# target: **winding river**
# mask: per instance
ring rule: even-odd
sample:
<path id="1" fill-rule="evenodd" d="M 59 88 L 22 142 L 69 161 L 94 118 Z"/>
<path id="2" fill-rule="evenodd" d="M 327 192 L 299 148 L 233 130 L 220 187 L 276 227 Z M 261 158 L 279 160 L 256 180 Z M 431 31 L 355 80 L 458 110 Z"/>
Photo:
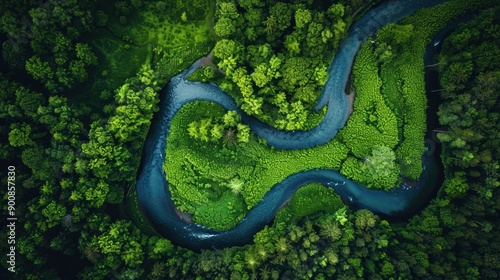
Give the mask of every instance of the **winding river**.
<path id="1" fill-rule="evenodd" d="M 218 103 L 228 110 L 237 110 L 242 118 L 258 136 L 265 138 L 268 144 L 280 149 L 303 149 L 323 144 L 331 140 L 346 123 L 348 103 L 344 90 L 357 50 L 366 39 L 386 24 L 396 22 L 420 8 L 433 6 L 445 0 L 395 0 L 382 3 L 367 13 L 351 26 L 349 36 L 341 45 L 328 71 L 330 76 L 319 99 L 316 109 L 318 110 L 328 104 L 327 113 L 319 125 L 308 131 L 283 131 L 277 130 L 242 112 L 236 105 L 233 99 L 215 85 L 187 81 L 186 77 L 200 66 L 200 60 L 172 79 L 162 92 L 159 111 L 153 119 L 144 147 L 136 188 L 140 209 L 143 215 L 161 235 L 176 244 L 193 250 L 221 248 L 251 243 L 254 235 L 273 219 L 280 207 L 297 189 L 306 184 L 316 182 L 332 188 L 348 203 L 357 208 L 364 208 L 385 216 L 394 217 L 403 217 L 415 212 L 426 200 L 422 196 L 427 197 L 434 187 L 442 167 L 436 160 L 434 142 L 426 138 L 427 151 L 423 155 L 423 171 L 418 181 L 418 186 L 409 186 L 404 183 L 389 192 L 368 189 L 350 180 L 335 170 L 316 169 L 299 172 L 289 176 L 272 187 L 260 202 L 250 210 L 246 217 L 231 230 L 223 231 L 214 230 L 195 223 L 189 223 L 179 218 L 172 200 L 168 182 L 162 170 L 171 120 L 184 104 L 197 100 L 204 100 Z"/>

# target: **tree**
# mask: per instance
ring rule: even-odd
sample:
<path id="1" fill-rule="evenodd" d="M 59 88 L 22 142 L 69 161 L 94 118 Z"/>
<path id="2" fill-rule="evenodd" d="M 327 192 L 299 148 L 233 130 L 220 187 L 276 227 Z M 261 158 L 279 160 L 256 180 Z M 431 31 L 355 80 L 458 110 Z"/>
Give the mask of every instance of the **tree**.
<path id="1" fill-rule="evenodd" d="M 295 36 L 291 35 L 287 35 L 285 38 L 285 46 L 287 49 L 290 55 L 292 56 L 300 54 L 301 48 L 300 50 L 300 45 L 299 41 Z"/>
<path id="2" fill-rule="evenodd" d="M 282 2 L 278 2 L 272 6 L 269 11 L 270 15 L 274 20 L 275 24 L 274 28 L 280 31 L 284 31 L 286 29 L 290 26 L 292 17 L 293 15 L 293 11 L 290 5 Z"/>
<path id="3" fill-rule="evenodd" d="M 244 102 L 241 108 L 247 113 L 251 115 L 258 116 L 262 114 L 262 109 L 263 101 L 264 101 L 262 97 L 256 97 L 252 95 L 249 95 L 243 99 Z"/>
<path id="4" fill-rule="evenodd" d="M 272 77 L 268 76 L 267 73 L 268 67 L 265 63 L 258 65 L 254 73 L 251 74 L 252 79 L 257 86 L 261 88 L 265 86 L 271 81 Z"/>
<path id="5" fill-rule="evenodd" d="M 12 124 L 14 125 L 11 125 L 11 130 L 8 137 L 10 145 L 14 146 L 15 147 L 19 147 L 27 145 L 32 145 L 34 144 L 33 140 L 30 139 L 31 128 L 29 124 L 16 125 Z"/>
<path id="6" fill-rule="evenodd" d="M 326 46 L 322 39 L 322 33 L 325 28 L 321 23 L 314 21 L 308 25 L 306 37 L 306 41 L 309 53 L 308 52 L 308 56 L 313 57 L 321 57 L 321 56 L 326 49 Z"/>
<path id="7" fill-rule="evenodd" d="M 236 126 L 241 120 L 241 116 L 236 112 L 238 111 L 228 111 L 223 117 L 224 127 L 236 127 Z"/>
<path id="8" fill-rule="evenodd" d="M 26 71 L 36 79 L 41 81 L 48 80 L 52 78 L 54 74 L 51 68 L 50 67 L 48 62 L 42 62 L 42 60 L 37 56 L 33 56 L 27 61 L 26 62 Z"/>
<path id="9" fill-rule="evenodd" d="M 92 51 L 88 44 L 84 43 L 77 43 L 75 46 L 76 56 L 78 59 L 82 61 L 83 65 L 96 65 L 97 63 L 97 58 Z"/>
<path id="10" fill-rule="evenodd" d="M 365 168 L 371 173 L 378 174 L 381 176 L 388 176 L 390 172 L 389 169 L 394 163 L 395 159 L 395 155 L 393 150 L 388 147 L 384 146 L 375 146 L 372 150 L 372 154 L 365 159 L 364 164 Z"/>
<path id="11" fill-rule="evenodd" d="M 40 106 L 44 105 L 45 101 L 46 101 L 42 94 L 29 90 L 24 87 L 18 87 L 15 92 L 16 98 L 16 104 L 18 104 L 27 116 L 34 120 L 38 120 L 38 115 L 37 111 Z"/>
<path id="12" fill-rule="evenodd" d="M 63 218 L 66 214 L 66 208 L 62 205 L 59 204 L 54 201 L 53 201 L 47 205 L 42 211 L 42 213 L 46 218 L 47 228 L 51 228 L 55 226 L 56 225 L 60 224 Z"/>
<path id="13" fill-rule="evenodd" d="M 198 130 L 199 132 L 199 136 L 201 140 L 206 142 L 209 141 L 209 133 L 211 129 L 212 123 L 212 119 L 210 118 L 205 118 L 207 119 L 202 119 L 199 124 Z"/>
<path id="14" fill-rule="evenodd" d="M 326 14 L 334 21 L 335 19 L 343 17 L 345 12 L 345 7 L 341 4 L 332 4 L 328 9 Z"/>
<path id="15" fill-rule="evenodd" d="M 242 124 L 239 123 L 237 126 L 237 130 L 238 130 L 237 134 L 237 138 L 238 142 L 243 143 L 247 143 L 249 142 L 250 130 L 249 126 Z"/>
<path id="16" fill-rule="evenodd" d="M 310 10 L 305 9 L 297 9 L 295 12 L 295 19 L 296 27 L 298 28 L 302 28 L 306 26 L 311 20 L 312 19 Z"/>
<path id="17" fill-rule="evenodd" d="M 329 75 L 328 71 L 326 66 L 319 66 L 314 69 L 314 73 L 313 75 L 314 79 L 317 83 L 317 85 L 322 86 L 325 84 L 328 79 Z"/>
<path id="18" fill-rule="evenodd" d="M 277 29 L 277 21 L 275 17 L 271 15 L 264 21 L 265 26 L 265 30 L 268 36 L 270 36 L 274 35 L 275 29 Z"/>
<path id="19" fill-rule="evenodd" d="M 452 198 L 461 197 L 468 191 L 469 187 L 466 180 L 465 176 L 465 172 L 461 171 L 457 172 L 454 172 L 452 177 L 450 178 L 452 179 L 446 179 L 444 183 L 445 188 L 445 192 Z"/>
<path id="20" fill-rule="evenodd" d="M 231 145 L 235 143 L 236 139 L 236 133 L 234 129 L 230 127 L 231 128 L 226 129 L 223 138 L 223 140 L 226 145 Z"/>
<path id="21" fill-rule="evenodd" d="M 218 10 L 223 18 L 224 17 L 225 17 L 233 20 L 239 17 L 239 14 L 236 7 L 233 3 L 228 2 L 224 2 L 219 4 L 219 8 Z"/>
<path id="22" fill-rule="evenodd" d="M 238 178 L 236 177 L 235 177 L 229 181 L 228 186 L 231 191 L 236 194 L 240 193 L 244 184 L 244 182 Z"/>
<path id="23" fill-rule="evenodd" d="M 385 186 L 389 188 L 396 184 L 399 176 L 399 167 L 395 164 L 396 157 L 394 151 L 390 148 L 386 146 L 375 146 L 372 150 L 372 154 L 364 159 L 363 169 L 367 174 L 374 182 L 374 187 L 381 188 L 379 187 Z"/>
<path id="24" fill-rule="evenodd" d="M 283 78 L 280 82 L 280 86 L 284 89 L 292 93 L 296 91 L 298 87 L 305 86 L 310 80 L 312 78 L 313 72 L 307 59 L 303 57 L 293 57 L 286 60 L 283 66 L 282 71 Z"/>
<path id="25" fill-rule="evenodd" d="M 231 57 L 225 58 L 218 63 L 218 67 L 222 69 L 227 77 L 233 77 L 233 72 L 234 74 L 237 64 L 237 57 L 229 56 Z"/>
<path id="26" fill-rule="evenodd" d="M 414 28 L 412 24 L 403 25 L 397 24 L 389 24 L 384 27 L 378 35 L 378 39 L 384 42 L 387 42 L 390 46 L 399 51 L 404 45 L 412 37 Z"/>
<path id="27" fill-rule="evenodd" d="M 392 52 L 392 47 L 386 43 L 385 42 L 381 42 L 383 43 L 377 44 L 377 47 L 374 52 L 377 57 L 378 57 L 378 61 L 379 63 L 383 63 L 390 62 L 392 58 L 396 56 L 397 55 Z"/>
<path id="28" fill-rule="evenodd" d="M 190 123 L 189 122 L 188 128 L 188 132 L 189 136 L 193 138 L 194 139 L 200 139 L 199 131 L 198 126 L 199 128 L 199 122 L 195 121 L 194 121 Z"/>
<path id="29" fill-rule="evenodd" d="M 211 140 L 213 141 L 217 141 L 221 139 L 223 135 L 224 131 L 224 126 L 220 124 L 216 123 L 218 124 L 214 124 L 211 130 Z"/>
<path id="30" fill-rule="evenodd" d="M 370 211 L 365 209 L 360 210 L 356 211 L 356 218 L 354 223 L 357 229 L 361 230 L 365 230 L 373 227 L 376 225 L 377 219 L 375 215 Z"/>
<path id="31" fill-rule="evenodd" d="M 214 27 L 215 32 L 218 36 L 222 38 L 226 38 L 235 33 L 236 32 L 236 28 L 234 22 L 234 21 L 229 18 L 221 17 L 217 22 Z"/>
<path id="32" fill-rule="evenodd" d="M 263 21 L 263 14 L 261 10 L 252 8 L 252 9 L 247 10 L 247 11 L 244 15 L 244 16 L 246 20 L 246 24 L 247 24 L 255 31 L 257 30 L 254 28 L 260 27 Z"/>

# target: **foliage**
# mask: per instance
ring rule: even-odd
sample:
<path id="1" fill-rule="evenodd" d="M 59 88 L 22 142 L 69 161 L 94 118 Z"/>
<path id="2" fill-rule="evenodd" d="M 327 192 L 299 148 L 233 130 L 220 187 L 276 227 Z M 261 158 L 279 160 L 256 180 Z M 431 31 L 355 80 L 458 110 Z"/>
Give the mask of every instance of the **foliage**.
<path id="1" fill-rule="evenodd" d="M 364 44 L 359 51 L 353 68 L 354 76 L 354 82 L 357 96 L 354 103 L 355 110 L 350 117 L 345 127 L 341 131 L 341 136 L 356 157 L 361 158 L 368 156 L 372 146 L 381 145 L 394 148 L 398 142 L 397 131 L 397 125 L 395 115 L 386 105 L 383 98 L 380 93 L 381 81 L 377 73 L 377 65 L 368 44 Z"/>
<path id="2" fill-rule="evenodd" d="M 446 169 L 446 179 L 437 199 L 419 215 L 412 219 L 398 238 L 402 245 L 393 251 L 402 258 L 396 266 L 418 262 L 422 264 L 420 268 L 411 267 L 411 274 L 421 278 L 427 275 L 477 279 L 492 279 L 498 277 L 498 272 L 491 265 L 496 265 L 498 258 L 498 230 L 491 225 L 498 221 L 498 167 L 499 153 L 494 151 L 498 144 L 499 135 L 496 127 L 491 126 L 498 114 L 498 92 L 497 88 L 498 64 L 493 57 L 498 48 L 492 46 L 486 51 L 481 51 L 481 56 L 492 57 L 487 61 L 473 60 L 474 70 L 468 78 L 468 82 L 459 83 L 441 92 L 443 103 L 439 109 L 438 114 L 441 126 L 437 137 L 442 141 L 444 150 L 442 156 Z M 499 34 L 494 31 L 495 22 L 494 18 L 494 9 L 487 9 L 480 13 L 472 20 L 463 24 L 444 41 L 442 50 L 439 56 L 441 87 L 450 86 L 450 76 L 458 68 L 467 68 L 471 60 L 453 60 L 457 58 L 467 56 L 468 51 L 476 51 Z M 489 31 L 478 33 L 473 30 L 478 26 L 493 26 Z M 455 45 L 456 40 L 466 34 L 469 43 Z M 491 83 L 481 85 L 481 91 L 478 87 L 481 81 L 490 78 Z M 469 4 L 464 1 L 461 6 L 455 7 L 470 8 Z M 427 18 L 436 18 L 436 13 L 429 13 Z M 475 70 L 482 68 L 482 73 Z M 451 67 L 454 63 L 457 67 Z"/>
<path id="3" fill-rule="evenodd" d="M 436 131 L 442 143 L 446 177 L 443 188 L 429 206 L 405 224 L 389 224 L 367 210 L 342 209 L 338 196 L 318 184 L 299 189 L 288 205 L 281 209 L 274 222 L 254 236 L 254 245 L 193 253 L 137 227 L 142 223 L 133 190 L 140 153 L 152 114 L 156 111 L 157 91 L 168 79 L 211 49 L 212 43 L 203 43 L 211 36 L 210 15 L 215 13 L 215 6 L 204 1 L 25 1 L 3 0 L 0 40 L 5 67 L 0 75 L 0 159 L 16 168 L 16 215 L 21 223 L 16 223 L 16 274 L 3 270 L 1 279 L 115 279 L 253 279 L 415 279 L 498 279 L 500 243 L 498 239 L 499 183 L 498 124 L 498 49 L 493 42 L 498 38 L 498 7 L 480 12 L 475 19 L 457 29 L 444 43 L 438 66 L 444 102 L 438 113 L 442 127 Z M 393 167 L 394 157 L 404 175 L 417 177 L 421 152 L 420 139 L 422 107 L 421 55 L 426 42 L 449 19 L 467 10 L 471 11 L 494 2 L 454 0 L 431 9 L 423 9 L 401 23 L 380 32 L 372 48 L 363 46 L 354 70 L 367 76 L 367 81 L 354 80 L 359 97 L 349 126 L 372 127 L 379 131 L 385 118 L 390 119 L 390 145 L 355 145 L 345 136 L 309 150 L 278 151 L 263 145 L 265 141 L 251 134 L 239 143 L 190 141 L 186 130 L 190 122 L 211 118 L 220 122 L 209 131 L 217 138 L 222 126 L 230 124 L 238 130 L 239 119 L 216 105 L 194 103 L 183 108 L 173 120 L 167 155 L 169 163 L 165 168 L 176 203 L 201 223 L 223 229 L 235 224 L 275 184 L 292 173 L 312 168 L 345 169 L 353 178 L 383 171 L 370 161 Z M 354 0 L 344 4 L 297 0 L 288 2 L 245 0 L 218 5 L 218 16 L 234 20 L 237 32 L 227 35 L 230 41 L 239 42 L 238 56 L 226 56 L 226 75 L 241 78 L 241 87 L 263 101 L 239 100 L 271 124 L 284 119 L 283 127 L 297 127 L 304 117 L 288 116 L 295 107 L 295 116 L 306 110 L 326 77 L 324 64 L 350 24 L 350 16 L 369 3 Z M 298 88 L 295 92 L 265 90 L 279 87 L 287 60 L 307 57 L 307 78 L 287 79 L 286 86 Z M 224 83 L 233 85 L 235 97 L 241 89 L 232 78 Z M 7 171 L 0 174 L 2 181 L 7 183 Z M 31 76 L 42 80 L 27 79 L 26 65 Z M 402 164 L 404 158 L 412 159 L 412 163 Z M 187 30 L 174 39 L 174 33 Z M 7 267 L 6 254 L 1 261 Z M 2 251 L 9 251 L 4 241 Z M 141 45 L 152 42 L 156 47 Z M 86 107 L 94 101 L 98 106 Z"/>
<path id="4" fill-rule="evenodd" d="M 75 41 L 69 41 L 63 36 L 67 30 L 60 26 L 55 26 L 61 29 L 52 36 L 62 45 L 58 50 L 57 63 L 63 63 L 62 55 L 69 43 L 66 65 L 74 66 L 75 77 L 86 77 L 81 64 L 94 64 L 96 57 L 107 62 L 99 65 L 98 74 L 112 82 L 102 83 L 98 80 L 85 83 L 81 90 L 86 96 L 80 95 L 74 91 L 61 90 L 58 95 L 45 91 L 40 93 L 32 90 L 41 87 L 21 74 L 23 85 L 10 81 L 22 70 L 11 63 L 7 76 L 0 75 L 1 96 L 1 130 L 6 137 L 1 146 L 3 160 L 7 160 L 16 167 L 17 183 L 26 188 L 17 188 L 16 197 L 20 203 L 15 214 L 23 217 L 23 223 L 15 229 L 18 238 L 16 261 L 19 279 L 50 278 L 73 277 L 86 266 L 80 277 L 84 279 L 99 279 L 109 274 L 116 278 L 137 277 L 145 272 L 136 268 L 149 258 L 156 260 L 167 255 L 149 247 L 151 242 L 158 238 L 145 235 L 135 226 L 125 221 L 132 212 L 121 212 L 124 194 L 132 187 L 128 182 L 133 182 L 140 162 L 140 152 L 153 114 L 156 110 L 158 86 L 183 69 L 196 58 L 210 50 L 210 44 L 206 43 L 165 50 L 159 47 L 148 58 L 143 51 L 126 53 L 127 47 L 121 40 L 108 35 L 106 30 L 92 34 L 104 41 L 102 50 L 114 51 L 91 53 L 95 45 L 85 43 L 80 35 L 75 33 Z M 64 72 L 52 74 L 51 51 L 49 47 L 43 57 L 30 59 L 36 65 L 43 66 L 40 72 L 32 71 L 50 85 L 50 79 L 58 79 Z M 69 262 L 80 263 L 69 275 L 62 268 L 52 269 L 53 256 L 63 253 Z M 100 105 L 98 110 L 93 110 L 77 102 L 85 98 L 84 104 L 99 103 L 87 101 L 100 95 L 108 101 L 106 106 Z M 63 5 L 77 5 L 94 11 L 95 6 L 85 1 L 66 1 Z M 135 220 L 139 226 L 147 228 L 135 204 Z M 20 9 L 11 9 L 23 16 L 30 4 L 19 4 Z M 74 33 L 79 30 L 78 22 L 72 22 L 69 27 Z M 46 44 L 53 44 L 51 34 L 45 34 Z M 41 9 L 48 9 L 52 7 L 49 0 Z M 116 87 L 116 96 L 114 102 L 110 97 Z M 109 43 L 119 41 L 118 48 Z M 18 4 L 14 1 L 8 4 L 12 7 Z M 54 28 L 51 23 L 43 28 Z M 112 220 L 106 213 L 113 213 Z M 79 11 L 67 8 L 69 12 Z M 123 54 L 128 59 L 120 59 Z M 121 52 L 117 57 L 115 51 Z"/>
<path id="5" fill-rule="evenodd" d="M 368 180 L 368 185 L 369 187 L 372 183 L 376 189 L 378 187 L 388 186 L 392 186 L 397 185 L 399 176 L 399 168 L 395 162 L 395 155 L 393 150 L 388 147 L 384 146 L 375 146 L 372 150 L 372 154 L 367 157 L 364 161 L 363 169 L 361 170 L 367 172 L 367 177 L 372 180 Z"/>
<path id="6" fill-rule="evenodd" d="M 291 216 L 299 218 L 314 214 L 321 211 L 329 213 L 333 213 L 344 206 L 344 205 L 340 197 L 330 188 L 326 188 L 320 184 L 311 184 L 302 187 L 296 191 L 289 203 L 283 211 L 289 210 Z"/>
<path id="7" fill-rule="evenodd" d="M 55 93 L 71 88 L 87 79 L 89 67 L 97 64 L 97 58 L 88 44 L 80 42 L 82 35 L 94 28 L 93 16 L 96 12 L 93 1 L 54 1 L 50 0 L 39 6 L 30 2 L 20 10 L 12 10 L 2 13 L 2 24 L 1 28 L 9 37 L 8 45 L 14 53 L 3 52 L 12 69 L 18 69 L 23 63 L 26 71 L 35 79 L 40 81 L 50 92 Z M 21 54 L 22 61 L 14 61 L 13 54 Z"/>
<path id="8" fill-rule="evenodd" d="M 297 151 L 275 150 L 261 144 L 261 141 L 251 134 L 248 142 L 243 142 L 233 145 L 238 138 L 233 135 L 232 143 L 229 139 L 220 141 L 189 141 L 191 123 L 200 123 L 204 120 L 220 120 L 222 126 L 234 126 L 240 121 L 239 116 L 236 112 L 223 110 L 219 105 L 198 101 L 186 105 L 176 114 L 172 121 L 168 139 L 165 163 L 163 167 L 170 184 L 174 202 L 181 211 L 195 214 L 197 208 L 211 201 L 217 201 L 226 191 L 238 189 L 237 193 L 241 195 L 248 209 L 254 206 L 272 186 L 280 181 L 290 174 L 303 170 L 318 168 L 339 169 L 348 152 L 347 147 L 340 142 L 336 141 L 312 149 Z M 223 137 L 227 137 L 227 129 Z"/>
<path id="9" fill-rule="evenodd" d="M 369 44 L 365 43 L 358 52 L 353 69 L 356 98 L 354 102 L 354 110 L 345 127 L 340 131 L 340 136 L 355 157 L 348 157 L 342 166 L 341 173 L 371 188 L 387 190 L 397 186 L 400 171 L 393 158 L 394 154 L 393 150 L 399 142 L 397 120 L 395 114 L 386 104 L 386 100 L 380 90 L 382 82 L 378 75 L 378 67 L 376 59 Z M 382 159 L 386 155 L 386 160 Z"/>
<path id="10" fill-rule="evenodd" d="M 240 123 L 241 118 L 236 111 L 228 111 L 223 117 L 214 119 L 212 118 L 206 118 L 189 123 L 188 128 L 189 136 L 194 139 L 207 142 L 209 141 L 216 142 L 223 139 L 225 144 L 234 144 L 235 140 L 239 143 L 246 143 L 249 141 L 250 133 L 250 129 L 247 125 Z"/>
<path id="11" fill-rule="evenodd" d="M 203 251 L 196 259 L 183 257 L 189 263 L 185 266 L 180 262 L 170 262 L 170 271 L 177 277 L 182 277 L 198 271 L 197 276 L 204 278 L 243 278 L 258 277 L 262 279 L 275 279 L 292 277 L 298 279 L 348 277 L 352 278 L 375 277 L 382 273 L 393 275 L 394 271 L 386 252 L 392 236 L 392 232 L 387 222 L 381 220 L 370 212 L 365 210 L 353 212 L 344 208 L 332 214 L 326 214 L 317 219 L 300 218 L 295 225 L 276 220 L 272 227 L 267 227 L 254 237 L 255 244 L 248 245 L 238 248 L 230 248 L 220 251 Z M 378 256 L 375 260 L 367 259 L 368 256 Z"/>
<path id="12" fill-rule="evenodd" d="M 218 19 L 214 27 L 216 33 L 220 38 L 214 49 L 215 63 L 225 74 L 222 83 L 231 85 L 225 87 L 245 112 L 280 129 L 291 130 L 305 129 L 317 98 L 328 77 L 325 61 L 329 61 L 339 42 L 343 38 L 350 23 L 348 13 L 344 13 L 346 5 L 333 4 L 328 17 L 314 8 L 311 2 L 289 3 L 277 2 L 266 5 L 262 2 L 243 1 L 236 4 L 221 1 L 217 10 Z"/>
<path id="13" fill-rule="evenodd" d="M 203 204 L 196 208 L 193 221 L 200 224 L 209 224 L 213 229 L 225 230 L 233 228 L 237 222 L 241 220 L 246 212 L 246 206 L 242 198 L 233 192 L 225 192 L 218 200 Z"/>

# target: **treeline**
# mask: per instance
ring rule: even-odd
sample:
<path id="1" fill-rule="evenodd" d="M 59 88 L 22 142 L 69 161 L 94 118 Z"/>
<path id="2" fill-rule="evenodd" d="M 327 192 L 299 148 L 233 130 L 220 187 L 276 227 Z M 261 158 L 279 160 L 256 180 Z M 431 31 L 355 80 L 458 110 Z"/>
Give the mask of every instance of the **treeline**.
<path id="1" fill-rule="evenodd" d="M 83 253 L 92 236 L 100 235 L 98 229 L 108 227 L 110 216 L 106 212 L 107 207 L 118 208 L 123 199 L 126 183 L 133 183 L 140 159 L 142 144 L 158 100 L 156 92 L 159 88 L 148 81 L 153 72 L 146 66 L 136 79 L 132 79 L 117 91 L 117 97 L 112 117 L 94 121 L 87 133 L 82 121 L 89 111 L 85 108 L 71 103 L 67 98 L 54 95 L 47 99 L 41 94 L 32 91 L 18 84 L 7 81 L 2 76 L 2 107 L 8 108 L 2 116 L 2 133 L 8 136 L 8 145 L 2 145 L 3 161 L 12 162 L 17 168 L 17 202 L 16 215 L 23 220 L 18 229 L 17 249 L 19 254 L 18 264 L 21 276 L 32 277 L 39 271 L 50 257 L 52 250 L 72 255 L 79 251 Z M 100 217 L 94 221 L 90 217 Z"/>
<path id="2" fill-rule="evenodd" d="M 436 199 L 418 216 L 412 219 L 398 238 L 401 245 L 394 250 L 397 256 L 415 255 L 418 251 L 425 260 L 412 268 L 413 275 L 419 278 L 430 274 L 437 278 L 495 279 L 499 277 L 498 270 L 500 263 L 498 230 L 500 203 L 499 183 L 500 155 L 498 148 L 500 137 L 498 125 L 500 73 L 498 56 L 499 48 L 495 43 L 499 35 L 498 5 L 477 14 L 473 20 L 464 23 L 445 40 L 438 59 L 440 82 L 443 89 L 440 93 L 443 100 L 438 112 L 441 128 L 434 131 L 443 144 L 442 158 L 446 168 L 446 179 Z"/>
<path id="3" fill-rule="evenodd" d="M 367 210 L 361 210 L 353 213 L 342 208 L 333 214 L 320 216 L 313 219 L 305 218 L 293 222 L 284 217 L 280 217 L 275 220 L 273 227 L 264 229 L 254 237 L 255 244 L 237 248 L 233 247 L 219 251 L 204 251 L 195 258 L 190 258 L 185 255 L 182 262 L 177 259 L 171 261 L 168 274 L 168 278 L 177 278 L 194 279 L 198 277 L 209 279 L 280 279 L 284 278 L 303 279 L 356 279 L 364 276 L 376 279 L 387 278 L 394 274 L 394 267 L 389 261 L 386 251 L 392 235 L 389 225 Z"/>
<path id="4" fill-rule="evenodd" d="M 95 1 L 7 1 L 1 15 L 2 45 L 2 57 L 5 64 L 0 75 L 0 129 L 2 136 L 0 157 L 2 162 L 15 167 L 16 202 L 14 215 L 17 219 L 15 248 L 16 256 L 15 275 L 2 269 L 2 279 L 58 279 L 78 276 L 83 279 L 101 279 L 108 276 L 123 279 L 135 279 L 144 272 L 135 268 L 146 259 L 161 259 L 172 247 L 169 241 L 146 235 L 128 220 L 123 210 L 123 198 L 134 185 L 143 144 L 159 99 L 160 86 L 195 60 L 210 50 L 212 46 L 201 44 L 175 50 L 153 48 L 155 55 L 141 58 L 143 66 L 118 89 L 106 88 L 108 94 L 101 94 L 100 108 L 92 110 L 85 105 L 76 103 L 74 89 L 87 75 L 88 66 L 96 64 L 97 60 L 84 36 L 93 26 L 94 13 L 103 14 L 96 9 Z M 79 67 L 79 76 L 74 76 L 72 65 Z M 101 92 L 85 92 L 96 99 Z M 8 257 L 4 254 L 1 259 L 4 267 Z M 7 183 L 7 171 L 0 177 Z M 8 244 L 4 242 L 1 247 L 6 253 Z M 113 90 L 116 97 L 110 101 L 109 96 Z M 6 213 L 8 204 L 3 204 L 2 211 Z M 2 190 L 2 197 L 7 198 L 7 192 Z M 26 74 L 30 75 L 36 80 L 30 80 Z"/>

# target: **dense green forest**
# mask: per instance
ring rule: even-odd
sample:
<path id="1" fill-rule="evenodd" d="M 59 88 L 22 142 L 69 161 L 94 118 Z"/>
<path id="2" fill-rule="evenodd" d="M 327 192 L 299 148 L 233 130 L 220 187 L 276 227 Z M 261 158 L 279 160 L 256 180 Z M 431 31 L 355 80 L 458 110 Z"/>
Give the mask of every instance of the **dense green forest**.
<path id="1" fill-rule="evenodd" d="M 240 247 L 192 252 L 160 237 L 140 213 L 135 192 L 135 183 L 145 140 L 165 83 L 199 58 L 213 52 L 212 62 L 191 74 L 189 80 L 215 83 L 234 98 L 241 110 L 280 130 L 309 130 L 318 124 L 327 110 L 313 110 L 328 76 L 327 68 L 354 21 L 382 1 L 344 0 L 333 1 L 191 0 L 124 0 L 106 1 L 84 0 L 5 0 L 0 11 L 0 130 L 2 137 L 0 143 L 2 209 L 7 226 L 1 229 L 2 279 L 498 279 L 500 263 L 499 215 L 500 207 L 500 99 L 500 5 L 488 0 L 452 0 L 432 8 L 421 9 L 398 23 L 385 26 L 363 44 L 355 60 L 346 94 L 355 97 L 347 124 L 331 142 L 310 149 L 281 150 L 270 147 L 263 138 L 256 136 L 238 114 L 212 103 L 198 101 L 186 105 L 173 117 L 163 169 L 171 184 L 170 191 L 179 210 L 192 216 L 194 222 L 216 229 L 229 229 L 239 222 L 272 186 L 297 171 L 319 168 L 339 170 L 343 175 L 372 189 L 390 190 L 403 180 L 414 181 L 421 174 L 427 109 L 425 70 L 438 77 L 438 84 L 427 90 L 440 95 L 439 124 L 431 128 L 434 139 L 441 142 L 445 177 L 442 187 L 423 210 L 407 220 L 395 222 L 366 210 L 348 207 L 334 191 L 319 184 L 310 184 L 299 189 L 268 226 L 254 236 L 254 243 Z M 466 14 L 470 16 L 445 38 L 431 66 L 423 63 L 426 45 L 447 22 Z"/>

